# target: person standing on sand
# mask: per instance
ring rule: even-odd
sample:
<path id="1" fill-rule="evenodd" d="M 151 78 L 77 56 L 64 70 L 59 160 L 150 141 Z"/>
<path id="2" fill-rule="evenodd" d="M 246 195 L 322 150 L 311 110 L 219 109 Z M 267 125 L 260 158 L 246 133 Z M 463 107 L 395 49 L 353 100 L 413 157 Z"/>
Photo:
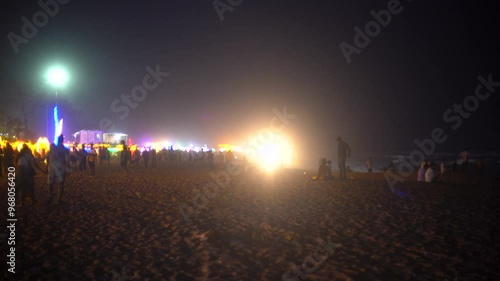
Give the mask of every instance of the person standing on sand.
<path id="1" fill-rule="evenodd" d="M 9 144 L 7 141 L 6 146 L 4 149 L 4 154 L 3 158 L 4 164 L 3 166 L 4 170 L 4 174 L 8 175 L 8 171 L 9 167 L 14 167 L 14 151 L 10 143 Z"/>
<path id="2" fill-rule="evenodd" d="M 434 165 L 432 162 L 427 169 L 427 171 L 425 173 L 425 181 L 428 183 L 433 183 L 435 179 L 434 166 Z"/>
<path id="3" fill-rule="evenodd" d="M 441 174 L 445 174 L 446 170 L 446 165 L 444 160 L 442 160 L 440 166 L 440 172 Z"/>
<path id="4" fill-rule="evenodd" d="M 86 173 L 86 169 L 87 165 L 86 166 L 87 160 L 87 153 L 85 149 L 85 144 L 81 144 L 81 149 L 79 152 L 77 149 L 77 153 L 80 159 L 80 170 L 83 177 Z"/>
<path id="5" fill-rule="evenodd" d="M 466 173 L 468 172 L 469 163 L 469 159 L 470 155 L 468 151 L 465 149 L 459 155 L 462 160 L 462 162 L 463 172 Z"/>
<path id="6" fill-rule="evenodd" d="M 348 144 L 339 136 L 337 139 L 338 145 L 338 159 L 340 174 L 340 179 L 346 179 L 346 163 L 347 157 L 350 157 L 351 151 L 351 150 Z"/>
<path id="7" fill-rule="evenodd" d="M 418 171 L 417 178 L 418 181 L 420 182 L 424 182 L 425 180 L 426 169 L 426 165 L 425 162 L 422 162 L 420 167 Z"/>
<path id="8" fill-rule="evenodd" d="M 125 143 L 125 141 L 121 141 L 122 149 L 121 153 L 120 154 L 120 164 L 123 169 L 124 169 L 125 175 L 128 175 L 129 173 L 127 167 L 127 163 L 129 159 L 129 152 Z"/>
<path id="9" fill-rule="evenodd" d="M 52 144 L 51 145 L 47 160 L 48 167 L 49 171 L 49 196 L 48 205 L 50 205 L 53 199 L 52 195 L 53 193 L 54 184 L 57 182 L 59 184 L 58 187 L 57 204 L 61 204 L 64 191 L 64 186 L 66 175 L 69 165 L 69 151 L 64 147 L 63 143 L 64 139 L 63 135 L 58 136 L 58 145 Z"/>
<path id="10" fill-rule="evenodd" d="M 151 148 L 151 153 L 150 151 L 151 157 L 151 166 L 152 168 L 156 168 L 157 162 L 157 153 L 155 148 Z"/>
<path id="11" fill-rule="evenodd" d="M 372 157 L 369 157 L 366 163 L 367 169 L 367 171 L 371 173 L 372 171 L 373 173 L 373 166 Z"/>
<path id="12" fill-rule="evenodd" d="M 231 150 L 228 150 L 226 154 L 226 167 L 232 164 L 233 158 L 234 160 L 234 155 Z"/>
<path id="13" fill-rule="evenodd" d="M 0 142 L 0 180 L 3 176 L 3 161 L 4 153 Z"/>
<path id="14" fill-rule="evenodd" d="M 17 181 L 17 185 L 19 192 L 19 206 L 21 207 L 24 203 L 28 194 L 31 198 L 32 205 L 36 202 L 34 190 L 34 176 L 36 175 L 35 166 L 40 172 L 45 173 L 38 165 L 32 153 L 32 152 L 25 143 L 18 156 Z"/>
<path id="15" fill-rule="evenodd" d="M 90 146 L 90 151 L 88 155 L 87 156 L 89 166 L 90 174 L 91 175 L 95 175 L 95 165 L 97 161 L 97 152 L 94 148 L 94 146 L 92 143 Z"/>
<path id="16" fill-rule="evenodd" d="M 148 167 L 148 166 L 150 159 L 150 153 L 149 148 L 147 148 L 145 147 L 143 152 L 142 153 L 142 157 L 146 170 Z"/>

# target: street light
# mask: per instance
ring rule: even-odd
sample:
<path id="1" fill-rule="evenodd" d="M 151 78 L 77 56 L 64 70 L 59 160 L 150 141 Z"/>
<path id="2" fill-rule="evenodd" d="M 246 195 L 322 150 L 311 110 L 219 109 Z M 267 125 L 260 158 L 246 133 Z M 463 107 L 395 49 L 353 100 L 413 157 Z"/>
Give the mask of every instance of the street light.
<path id="1" fill-rule="evenodd" d="M 58 114 L 57 97 L 59 89 L 64 87 L 67 83 L 69 79 L 68 73 L 63 67 L 59 66 L 54 66 L 48 70 L 46 75 L 47 81 L 50 85 L 56 88 L 56 105 L 54 108 L 54 115 L 53 113 L 54 119 L 54 142 L 57 146 L 58 137 L 62 132 L 63 119 L 59 119 Z M 47 132 L 48 130 L 48 118 L 47 120 Z M 48 131 L 47 134 L 48 136 Z"/>
<path id="2" fill-rule="evenodd" d="M 54 66 L 48 70 L 47 75 L 46 77 L 49 84 L 57 88 L 61 88 L 65 86 L 69 80 L 69 76 L 66 70 L 63 68 L 59 66 Z"/>

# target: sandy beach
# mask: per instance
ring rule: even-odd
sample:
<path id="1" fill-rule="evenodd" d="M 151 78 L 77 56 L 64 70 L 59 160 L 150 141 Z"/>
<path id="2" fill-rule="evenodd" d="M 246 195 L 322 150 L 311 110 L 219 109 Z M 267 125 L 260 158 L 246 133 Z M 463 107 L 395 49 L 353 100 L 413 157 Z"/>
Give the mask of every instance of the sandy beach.
<path id="1" fill-rule="evenodd" d="M 197 165 L 160 163 L 156 170 L 132 166 L 130 175 L 125 178 L 117 163 L 97 167 L 96 176 L 84 176 L 73 172 L 67 179 L 64 204 L 47 206 L 47 178 L 43 174 L 36 175 L 36 205 L 17 208 L 16 247 L 16 280 L 305 280 L 494 280 L 500 280 L 500 231 L 498 219 L 500 205 L 498 180 L 427 184 L 409 180 L 397 186 L 396 193 L 387 187 L 382 173 L 349 173 L 349 180 L 311 181 L 311 173 L 298 170 L 283 171 L 272 176 L 250 171 L 230 178 L 229 182 L 217 190 L 207 168 Z M 1 199 L 1 218 L 4 223 L 7 218 L 7 199 Z M 211 197 L 200 198 L 200 192 L 210 183 L 212 188 Z M 184 206 L 193 211 L 187 221 L 179 206 Z M 6 261 L 7 243 L 2 239 L 2 261 Z M 4 271 L 1 279 L 12 278 L 12 274 Z M 4 177 L 1 186 L 7 186 Z M 6 238 L 5 228 L 1 231 Z"/>

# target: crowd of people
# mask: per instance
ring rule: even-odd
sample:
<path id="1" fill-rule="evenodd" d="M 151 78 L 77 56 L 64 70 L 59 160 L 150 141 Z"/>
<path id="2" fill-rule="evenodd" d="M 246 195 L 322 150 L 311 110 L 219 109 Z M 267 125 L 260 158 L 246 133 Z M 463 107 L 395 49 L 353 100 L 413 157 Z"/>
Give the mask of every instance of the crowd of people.
<path id="1" fill-rule="evenodd" d="M 121 143 L 121 151 L 119 155 L 119 160 L 120 164 L 123 168 L 126 175 L 129 174 L 128 165 L 138 166 L 143 165 L 146 169 L 147 167 L 156 168 L 158 163 L 174 162 L 189 162 L 206 164 L 211 171 L 218 167 L 224 167 L 224 166 L 232 163 L 235 156 L 231 150 L 224 152 L 214 152 L 210 149 L 197 151 L 191 150 L 174 150 L 173 146 L 157 151 L 150 147 L 143 147 L 141 150 L 137 149 L 133 151 L 131 149 L 123 140 Z"/>
<path id="2" fill-rule="evenodd" d="M 18 206 L 21 207 L 25 204 L 34 204 L 36 200 L 34 189 L 35 177 L 38 171 L 48 175 L 48 189 L 49 193 L 48 206 L 53 202 L 54 186 L 57 185 L 57 189 L 56 204 L 63 204 L 62 198 L 64 191 L 64 184 L 69 165 L 69 152 L 63 145 L 64 138 L 61 134 L 58 139 L 58 145 L 52 144 L 47 155 L 44 153 L 40 154 L 36 153 L 36 157 L 28 145 L 24 144 L 20 150 L 15 149 L 7 142 L 4 148 L 0 148 L 0 177 L 8 175 L 8 171 L 14 168 L 15 184 L 18 200 Z M 43 161 L 40 161 L 43 156 L 47 165 L 42 165 Z"/>
<path id="3" fill-rule="evenodd" d="M 0 146 L 0 178 L 6 175 L 9 167 L 14 167 L 16 171 L 16 189 L 18 200 L 18 206 L 31 205 L 36 202 L 34 187 L 36 171 L 48 175 L 48 188 L 49 198 L 47 204 L 51 205 L 54 200 L 56 204 L 63 204 L 64 186 L 68 173 L 84 176 L 96 176 L 96 167 L 112 163 L 111 159 L 116 157 L 127 176 L 130 172 L 129 165 L 136 167 L 143 166 L 147 169 L 155 169 L 158 163 L 168 162 L 172 163 L 185 162 L 199 163 L 206 166 L 211 170 L 218 168 L 223 168 L 227 165 L 232 163 L 235 156 L 232 151 L 214 153 L 212 150 L 190 151 L 175 150 L 171 147 L 157 151 L 150 147 L 146 147 L 132 151 L 123 141 L 121 145 L 121 152 L 114 156 L 108 148 L 102 147 L 97 147 L 93 144 L 75 144 L 70 150 L 63 145 L 64 137 L 60 135 L 57 144 L 51 143 L 49 152 L 43 151 L 39 153 L 31 150 L 25 143 L 20 150 L 14 149 L 10 143 L 6 142 L 4 147 Z"/>

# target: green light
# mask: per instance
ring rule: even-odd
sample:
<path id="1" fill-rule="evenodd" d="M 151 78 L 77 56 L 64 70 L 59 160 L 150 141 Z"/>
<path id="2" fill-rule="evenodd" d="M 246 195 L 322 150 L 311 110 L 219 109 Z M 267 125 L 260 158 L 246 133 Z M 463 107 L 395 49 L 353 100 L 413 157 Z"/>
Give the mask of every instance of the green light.
<path id="1" fill-rule="evenodd" d="M 63 68 L 59 66 L 55 66 L 55 67 L 50 68 L 48 72 L 47 73 L 47 80 L 50 85 L 57 87 L 64 87 L 67 83 L 69 79 L 69 76 L 67 71 Z"/>

